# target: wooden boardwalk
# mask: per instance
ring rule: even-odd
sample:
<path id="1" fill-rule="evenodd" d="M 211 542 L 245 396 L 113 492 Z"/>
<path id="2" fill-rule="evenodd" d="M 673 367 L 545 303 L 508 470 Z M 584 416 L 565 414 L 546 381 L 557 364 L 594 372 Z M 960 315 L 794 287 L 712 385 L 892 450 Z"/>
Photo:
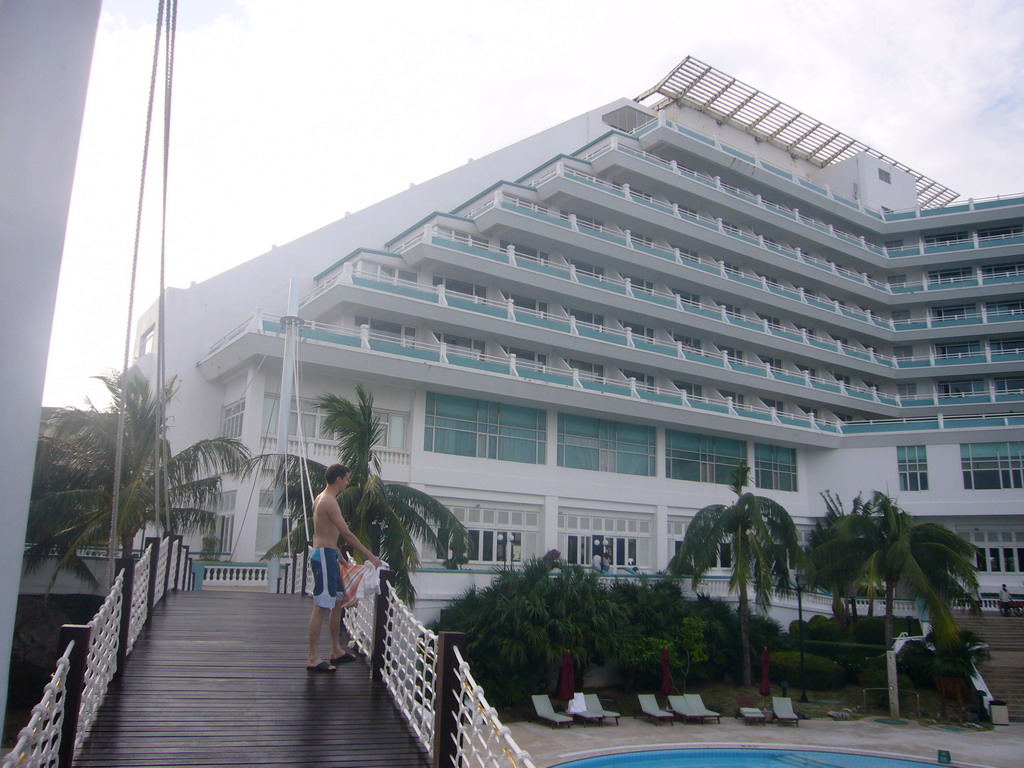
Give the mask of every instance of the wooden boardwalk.
<path id="1" fill-rule="evenodd" d="M 334 674 L 306 673 L 306 629 L 311 608 L 311 599 L 295 595 L 209 591 L 171 593 L 159 604 L 127 660 L 123 675 L 112 683 L 89 738 L 75 757 L 75 766 L 115 767 L 328 766 L 340 768 L 424 768 L 429 762 L 381 683 L 370 682 L 368 664 L 363 660 L 340 666 Z M 320 648 L 329 651 L 326 621 Z"/>

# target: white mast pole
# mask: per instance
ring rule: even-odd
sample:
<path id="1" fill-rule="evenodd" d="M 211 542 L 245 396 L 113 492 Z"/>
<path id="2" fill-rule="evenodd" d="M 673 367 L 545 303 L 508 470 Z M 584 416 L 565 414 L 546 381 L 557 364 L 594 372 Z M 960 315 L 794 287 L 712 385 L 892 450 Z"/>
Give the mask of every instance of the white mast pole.
<path id="1" fill-rule="evenodd" d="M 282 534 L 283 516 L 281 506 L 284 498 L 285 472 L 285 461 L 288 451 L 288 436 L 291 407 L 293 397 L 294 351 L 297 333 L 303 322 L 298 316 L 298 283 L 296 278 L 289 278 L 288 314 L 280 319 L 285 331 L 285 337 L 278 411 L 277 452 L 280 456 L 279 471 L 275 488 L 272 518 L 272 529 L 274 540 Z M 280 557 L 275 557 L 268 562 L 268 593 L 275 593 L 280 575 Z"/>

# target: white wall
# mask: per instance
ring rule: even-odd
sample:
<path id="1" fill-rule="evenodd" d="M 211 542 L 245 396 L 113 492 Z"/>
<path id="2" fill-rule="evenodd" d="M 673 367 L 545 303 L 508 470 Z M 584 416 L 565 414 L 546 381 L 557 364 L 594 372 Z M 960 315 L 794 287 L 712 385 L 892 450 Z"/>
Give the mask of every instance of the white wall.
<path id="1" fill-rule="evenodd" d="M 0 562 L 0 715 L 5 711 L 10 654 L 43 386 L 67 217 L 91 61 L 101 0 L 3 0 L 0 4 L 0 250 L 0 358 L 0 386 L 6 402 L 0 414 L 0 518 L 4 532 Z"/>

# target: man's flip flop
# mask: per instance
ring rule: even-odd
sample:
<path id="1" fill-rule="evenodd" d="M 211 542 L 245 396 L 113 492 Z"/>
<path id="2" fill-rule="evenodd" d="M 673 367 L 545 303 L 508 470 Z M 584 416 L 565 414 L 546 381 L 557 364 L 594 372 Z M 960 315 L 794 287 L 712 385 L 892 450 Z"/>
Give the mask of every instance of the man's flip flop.
<path id="1" fill-rule="evenodd" d="M 352 654 L 346 653 L 342 655 L 337 657 L 332 657 L 330 661 L 331 664 L 341 664 L 351 662 L 357 658 Z"/>
<path id="2" fill-rule="evenodd" d="M 335 672 L 337 668 L 326 661 L 322 661 L 318 664 L 313 666 L 306 666 L 307 672 L 315 672 L 322 673 Z"/>

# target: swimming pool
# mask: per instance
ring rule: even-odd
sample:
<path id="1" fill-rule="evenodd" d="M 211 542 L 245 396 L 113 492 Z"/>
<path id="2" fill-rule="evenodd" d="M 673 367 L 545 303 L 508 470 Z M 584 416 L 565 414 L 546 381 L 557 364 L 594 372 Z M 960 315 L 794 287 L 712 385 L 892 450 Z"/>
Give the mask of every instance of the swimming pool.
<path id="1" fill-rule="evenodd" d="M 658 750 L 605 755 L 560 763 L 553 768 L 920 768 L 924 765 L 935 764 L 922 761 L 855 754 L 808 750 L 731 748 L 701 749 L 703 748 Z"/>

